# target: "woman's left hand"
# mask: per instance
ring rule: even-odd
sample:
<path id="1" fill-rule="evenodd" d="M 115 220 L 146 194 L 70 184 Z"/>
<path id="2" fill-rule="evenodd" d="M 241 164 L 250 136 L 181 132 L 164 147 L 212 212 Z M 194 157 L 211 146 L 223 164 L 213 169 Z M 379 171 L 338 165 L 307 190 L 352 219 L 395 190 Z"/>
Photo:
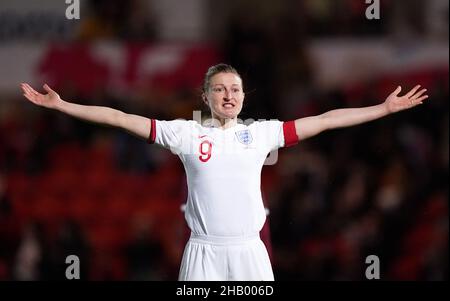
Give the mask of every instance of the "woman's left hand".
<path id="1" fill-rule="evenodd" d="M 386 99 L 384 103 L 389 113 L 393 113 L 414 107 L 420 104 L 422 104 L 424 99 L 428 98 L 428 95 L 423 95 L 427 90 L 422 88 L 419 92 L 420 85 L 417 85 L 407 93 L 402 96 L 398 96 L 401 91 L 401 86 L 398 86 L 396 90 L 389 95 Z"/>

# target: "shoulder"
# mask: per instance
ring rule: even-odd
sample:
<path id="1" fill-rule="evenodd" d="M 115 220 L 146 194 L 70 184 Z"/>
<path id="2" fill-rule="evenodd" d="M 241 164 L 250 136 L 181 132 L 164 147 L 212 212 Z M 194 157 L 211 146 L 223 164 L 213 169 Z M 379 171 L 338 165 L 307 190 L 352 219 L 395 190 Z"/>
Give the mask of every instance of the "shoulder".
<path id="1" fill-rule="evenodd" d="M 273 119 L 271 120 L 261 120 L 255 121 L 248 125 L 249 129 L 263 130 L 278 129 L 282 126 L 283 122 L 278 120 Z"/>
<path id="2" fill-rule="evenodd" d="M 198 131 L 198 124 L 196 121 L 192 120 L 174 119 L 176 120 L 156 120 L 155 128 L 156 136 L 160 135 L 165 136 L 182 137 L 192 132 Z"/>
<path id="3" fill-rule="evenodd" d="M 180 128 L 190 128 L 199 125 L 198 122 L 197 122 L 193 120 L 175 119 L 176 120 L 156 120 L 156 123 L 161 126 L 165 127 Z"/>

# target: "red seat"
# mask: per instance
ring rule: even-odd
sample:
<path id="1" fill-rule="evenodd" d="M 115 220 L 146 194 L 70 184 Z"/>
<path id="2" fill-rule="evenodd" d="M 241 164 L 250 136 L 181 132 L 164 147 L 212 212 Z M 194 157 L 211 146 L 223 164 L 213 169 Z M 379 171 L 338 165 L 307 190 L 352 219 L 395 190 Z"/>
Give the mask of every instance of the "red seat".
<path id="1" fill-rule="evenodd" d="M 67 205 L 66 203 L 68 213 L 67 214 L 69 218 L 74 220 L 81 224 L 90 223 L 97 219 L 100 214 L 102 209 L 99 203 L 94 199 L 89 196 L 91 195 L 83 194 L 79 194 L 68 200 Z"/>
<path id="2" fill-rule="evenodd" d="M 87 236 L 93 248 L 97 251 L 120 252 L 123 247 L 129 242 L 129 223 L 119 223 L 106 219 L 100 219 L 89 225 L 86 229 Z"/>
<path id="3" fill-rule="evenodd" d="M 84 157 L 84 151 L 78 143 L 68 143 L 66 144 L 59 145 L 51 149 L 49 153 L 50 169 L 55 170 L 77 170 L 83 165 Z"/>

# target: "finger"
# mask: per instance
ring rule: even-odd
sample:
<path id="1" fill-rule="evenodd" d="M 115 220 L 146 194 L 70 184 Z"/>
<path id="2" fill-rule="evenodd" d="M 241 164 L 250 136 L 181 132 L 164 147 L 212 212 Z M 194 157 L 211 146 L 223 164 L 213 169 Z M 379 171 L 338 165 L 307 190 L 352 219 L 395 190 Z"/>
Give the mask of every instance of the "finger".
<path id="1" fill-rule="evenodd" d="M 53 92 L 53 90 L 46 84 L 44 84 L 43 88 L 48 92 Z"/>
<path id="2" fill-rule="evenodd" d="M 392 94 L 396 96 L 400 93 L 402 88 L 400 87 L 402 86 L 398 86 L 394 92 Z"/>
<path id="3" fill-rule="evenodd" d="M 408 92 L 405 96 L 408 98 L 410 98 L 420 87 L 420 85 L 416 85 L 415 87 Z"/>
<path id="4" fill-rule="evenodd" d="M 20 85 L 23 91 L 28 91 L 28 88 L 26 83 L 21 83 L 21 85 Z"/>
<path id="5" fill-rule="evenodd" d="M 29 85 L 24 85 L 23 88 L 24 91 L 26 91 L 26 93 L 30 95 L 34 95 L 33 90 Z"/>
<path id="6" fill-rule="evenodd" d="M 31 93 L 27 88 L 24 92 L 24 95 L 28 97 L 34 98 L 35 96 L 35 95 Z"/>
<path id="7" fill-rule="evenodd" d="M 24 93 L 27 91 L 25 85 L 22 83 L 20 86 L 20 87 Z"/>
<path id="8" fill-rule="evenodd" d="M 421 90 L 417 93 L 415 94 L 410 98 L 415 99 L 416 99 L 420 97 L 421 95 L 427 91 L 427 89 L 423 89 Z"/>
<path id="9" fill-rule="evenodd" d="M 425 95 L 415 100 L 414 101 L 415 104 L 416 102 L 420 104 L 421 104 L 424 102 L 422 101 L 429 97 L 428 95 Z"/>
<path id="10" fill-rule="evenodd" d="M 34 96 L 28 93 L 24 93 L 23 95 L 30 101 L 36 104 L 36 101 Z"/>
<path id="11" fill-rule="evenodd" d="M 38 92 L 32 88 L 29 84 L 24 85 L 26 86 L 30 93 L 34 94 L 35 95 L 39 95 L 39 92 Z"/>
<path id="12" fill-rule="evenodd" d="M 33 93 L 33 91 L 35 92 L 28 84 L 22 83 L 21 86 L 23 93 L 24 96 L 28 99 L 34 102 L 37 93 Z"/>
<path id="13" fill-rule="evenodd" d="M 23 87 L 29 94 L 36 95 L 37 93 L 32 87 L 27 84 L 24 84 Z"/>

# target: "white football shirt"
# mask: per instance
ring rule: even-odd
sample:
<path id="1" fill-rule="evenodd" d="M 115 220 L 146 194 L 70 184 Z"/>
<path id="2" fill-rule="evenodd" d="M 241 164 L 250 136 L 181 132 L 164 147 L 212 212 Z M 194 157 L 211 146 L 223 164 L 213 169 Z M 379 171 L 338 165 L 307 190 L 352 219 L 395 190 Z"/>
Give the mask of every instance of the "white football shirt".
<path id="1" fill-rule="evenodd" d="M 262 229 L 266 216 L 261 194 L 260 181 L 262 168 L 269 153 L 281 147 L 295 144 L 298 140 L 295 130 L 295 121 L 284 122 L 278 121 L 256 121 L 249 125 L 239 124 L 227 129 L 203 126 L 192 120 L 188 121 L 184 120 L 163 121 L 151 119 L 152 124 L 149 142 L 158 144 L 169 149 L 180 158 L 184 166 L 187 178 L 188 192 L 185 213 L 185 218 L 189 227 L 193 233 L 201 235 L 224 236 L 245 236 L 257 233 Z"/>

